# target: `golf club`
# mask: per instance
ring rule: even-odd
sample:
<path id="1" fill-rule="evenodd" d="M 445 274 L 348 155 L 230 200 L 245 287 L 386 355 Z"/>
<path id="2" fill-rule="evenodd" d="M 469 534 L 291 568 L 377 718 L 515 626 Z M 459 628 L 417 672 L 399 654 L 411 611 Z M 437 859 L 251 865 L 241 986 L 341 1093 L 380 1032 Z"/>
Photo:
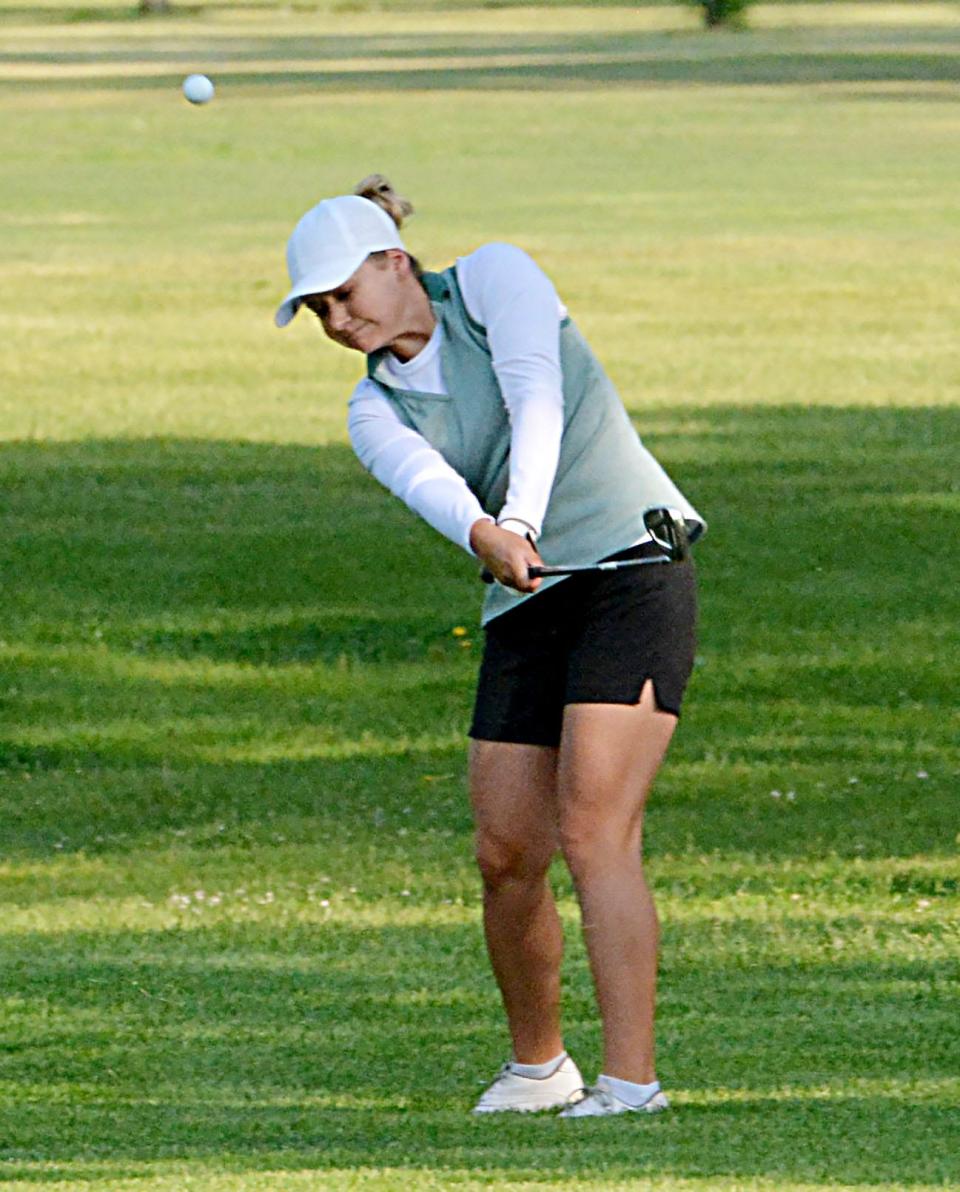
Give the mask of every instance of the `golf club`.
<path id="1" fill-rule="evenodd" d="M 576 565 L 546 565 L 529 567 L 528 574 L 531 579 L 536 578 L 584 573 L 616 571 L 639 566 L 669 564 L 683 561 L 689 556 L 689 541 L 684 519 L 678 511 L 665 507 L 657 507 L 645 511 L 643 515 L 644 525 L 651 539 L 661 550 L 662 554 L 634 559 L 612 560 Z M 492 583 L 495 577 L 485 568 L 481 575 L 483 582 Z"/>

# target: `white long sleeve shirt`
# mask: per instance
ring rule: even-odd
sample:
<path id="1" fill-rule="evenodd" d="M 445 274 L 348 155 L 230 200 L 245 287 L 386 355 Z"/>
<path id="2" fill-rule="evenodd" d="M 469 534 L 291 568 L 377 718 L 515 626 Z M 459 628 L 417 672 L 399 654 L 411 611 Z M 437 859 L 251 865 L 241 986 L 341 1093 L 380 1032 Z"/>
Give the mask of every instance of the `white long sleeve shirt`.
<path id="1" fill-rule="evenodd" d="M 493 242 L 456 261 L 457 276 L 466 309 L 486 330 L 493 365 L 511 425 L 508 492 L 502 510 L 484 510 L 463 479 L 421 435 L 404 425 L 384 393 L 367 377 L 358 384 L 349 403 L 348 428 L 352 445 L 364 467 L 430 525 L 469 552 L 469 532 L 475 521 L 492 517 L 503 522 L 514 517 L 540 534 L 557 467 L 563 426 L 563 400 L 558 331 L 566 311 L 549 279 L 526 253 L 511 245 Z M 447 393 L 441 372 L 442 327 L 438 324 L 429 342 L 417 356 L 405 363 L 388 353 L 383 370 L 389 383 L 400 389 L 440 394 Z"/>

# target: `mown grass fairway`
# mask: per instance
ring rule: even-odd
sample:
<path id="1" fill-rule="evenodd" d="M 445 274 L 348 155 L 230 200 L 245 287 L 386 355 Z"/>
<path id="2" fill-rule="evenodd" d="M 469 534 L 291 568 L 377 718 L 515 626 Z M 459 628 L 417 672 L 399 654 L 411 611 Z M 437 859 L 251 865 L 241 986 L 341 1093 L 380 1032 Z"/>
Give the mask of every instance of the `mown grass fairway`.
<path id="1" fill-rule="evenodd" d="M 0 413 L 0 764 L 0 1172 L 10 1188 L 251 1190 L 381 1188 L 917 1189 L 960 1185 L 960 843 L 957 662 L 960 633 L 957 330 L 960 302 L 958 11 L 948 4 L 759 7 L 748 33 L 706 36 L 682 7 L 360 13 L 209 9 L 191 18 L 135 22 L 124 8 L 23 8 L 0 3 Z M 659 1068 L 678 1111 L 651 1122 L 472 1121 L 466 1110 L 507 1049 L 483 950 L 463 778 L 480 592 L 473 563 L 418 524 L 361 472 L 344 440 L 344 402 L 359 368 L 304 319 L 280 334 L 270 320 L 285 287 L 283 241 L 302 209 L 377 168 L 420 202 L 408 243 L 432 267 L 491 238 L 514 239 L 541 260 L 614 375 L 644 437 L 712 522 L 701 549 L 702 651 L 684 722 L 652 803 L 648 848 L 664 924 Z M 557 870 L 569 932 L 566 1007 L 569 1048 L 593 1076 L 600 1046 L 569 881 Z M 213 105 L 191 110 L 177 90 L 189 70 L 209 70 L 219 88 Z"/>

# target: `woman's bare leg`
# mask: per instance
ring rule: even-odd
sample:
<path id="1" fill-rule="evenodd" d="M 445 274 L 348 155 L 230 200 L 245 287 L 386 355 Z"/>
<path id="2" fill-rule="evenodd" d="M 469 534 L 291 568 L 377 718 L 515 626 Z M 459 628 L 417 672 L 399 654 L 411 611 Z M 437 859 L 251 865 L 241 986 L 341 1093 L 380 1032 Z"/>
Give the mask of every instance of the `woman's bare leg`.
<path id="1" fill-rule="evenodd" d="M 484 884 L 484 925 L 489 956 L 503 999 L 517 1062 L 533 1064 L 544 1063 L 564 1050 L 559 1020 L 559 997 L 562 931 L 546 873 L 557 850 L 556 748 L 473 740 L 470 755 L 470 789 L 476 827 L 477 857 Z"/>
<path id="2" fill-rule="evenodd" d="M 641 856 L 642 824 L 646 798 L 674 731 L 677 718 L 656 708 L 651 682 L 646 683 L 638 705 L 572 704 L 566 708 L 558 771 L 561 846 L 575 884 L 581 906 L 584 934 L 604 1027 L 604 1074 L 641 1084 L 655 1081 L 654 1038 L 655 991 L 659 932 L 656 911 L 644 874 Z"/>

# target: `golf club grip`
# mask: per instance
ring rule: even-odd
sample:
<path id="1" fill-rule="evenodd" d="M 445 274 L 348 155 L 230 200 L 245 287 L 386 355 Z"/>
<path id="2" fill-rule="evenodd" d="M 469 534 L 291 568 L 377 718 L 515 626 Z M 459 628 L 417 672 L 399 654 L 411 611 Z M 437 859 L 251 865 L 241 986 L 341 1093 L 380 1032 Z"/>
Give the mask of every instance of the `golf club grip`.
<path id="1" fill-rule="evenodd" d="M 488 568 L 484 567 L 481 571 L 480 578 L 483 583 L 489 585 L 495 583 L 495 576 Z M 536 540 L 531 531 L 528 531 L 525 536 L 526 541 L 536 549 Z M 534 578 L 532 569 L 530 572 L 530 578 Z"/>

